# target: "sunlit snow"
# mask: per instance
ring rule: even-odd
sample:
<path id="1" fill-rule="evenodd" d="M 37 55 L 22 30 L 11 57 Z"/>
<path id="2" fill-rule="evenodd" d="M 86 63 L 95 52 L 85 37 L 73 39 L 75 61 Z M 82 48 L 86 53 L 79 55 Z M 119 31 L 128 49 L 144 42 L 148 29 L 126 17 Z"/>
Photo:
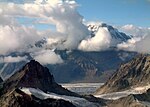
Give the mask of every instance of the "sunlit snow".
<path id="1" fill-rule="evenodd" d="M 106 94 L 94 95 L 96 97 L 105 99 L 114 100 L 124 97 L 125 97 L 131 94 L 141 94 L 145 92 L 150 88 L 150 84 L 146 86 L 144 86 L 132 88 L 128 90 L 119 92 L 115 92 Z"/>
<path id="2" fill-rule="evenodd" d="M 74 104 L 75 106 L 80 107 L 95 107 L 100 106 L 96 103 L 93 103 L 88 101 L 85 99 L 77 97 L 63 95 L 59 95 L 54 93 L 46 93 L 38 89 L 32 88 L 21 88 L 19 89 L 27 94 L 31 95 L 31 94 L 37 97 L 37 98 L 44 99 L 50 98 L 55 99 L 62 99 L 66 101 L 68 101 Z"/>

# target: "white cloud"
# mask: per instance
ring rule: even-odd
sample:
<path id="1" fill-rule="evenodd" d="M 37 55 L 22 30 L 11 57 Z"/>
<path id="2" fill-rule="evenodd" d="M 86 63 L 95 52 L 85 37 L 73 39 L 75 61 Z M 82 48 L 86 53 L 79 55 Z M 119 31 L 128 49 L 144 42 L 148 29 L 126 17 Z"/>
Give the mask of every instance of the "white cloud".
<path id="1" fill-rule="evenodd" d="M 45 65 L 48 64 L 54 64 L 63 63 L 63 61 L 60 56 L 61 55 L 57 55 L 54 51 L 48 50 L 43 50 L 39 52 L 37 52 L 32 55 L 35 60 L 40 62 L 40 63 Z"/>
<path id="2" fill-rule="evenodd" d="M 118 29 L 126 33 L 127 34 L 138 37 L 142 37 L 146 36 L 150 34 L 150 29 L 141 27 L 133 26 L 135 25 L 127 24 L 129 25 L 125 25 L 121 27 L 118 27 Z"/>
<path id="3" fill-rule="evenodd" d="M 7 26 L 9 25 L 1 26 L 0 24 L 0 54 L 3 55 L 8 54 L 12 52 L 21 51 L 26 51 L 27 48 L 28 50 L 27 46 L 31 44 L 32 46 L 35 42 L 35 41 L 39 40 L 41 38 L 40 35 L 39 36 L 37 30 L 31 27 L 19 26 Z"/>
<path id="4" fill-rule="evenodd" d="M 78 4 L 73 0 L 21 0 L 21 2 L 18 0 L 9 0 L 12 1 L 16 1 L 13 3 L 0 3 L 0 55 L 7 56 L 13 52 L 27 52 L 33 54 L 35 59 L 40 61 L 45 64 L 52 63 L 52 64 L 59 63 L 63 62 L 59 55 L 57 55 L 53 52 L 46 50 L 47 49 L 69 49 L 67 50 L 77 49 L 85 51 L 99 51 L 107 49 L 112 45 L 112 39 L 110 33 L 106 27 L 101 27 L 98 31 L 94 37 L 89 37 L 89 32 L 87 28 L 83 23 L 83 17 L 78 13 L 77 8 Z M 143 51 L 150 48 L 147 46 L 149 38 L 148 36 L 150 33 L 150 29 L 146 28 L 136 27 L 132 25 L 128 25 L 118 28 L 128 34 L 132 34 L 136 37 L 130 40 L 125 43 L 118 44 L 119 49 L 122 49 L 139 51 L 138 48 Z M 24 17 L 32 19 L 35 19 L 36 24 L 44 23 L 49 24 L 56 26 L 56 30 L 47 29 L 49 30 L 41 31 L 35 28 L 33 23 L 30 24 L 34 26 L 27 26 L 19 24 L 16 19 L 18 17 Z M 47 42 L 42 49 L 37 47 L 29 48 L 27 46 L 34 45 L 37 40 L 38 41 L 45 37 Z M 46 59 L 47 56 L 51 59 Z M 16 4 L 15 2 L 19 3 L 21 4 Z M 145 37 L 147 39 L 141 39 Z M 141 38 L 140 40 L 136 38 Z"/>
<path id="5" fill-rule="evenodd" d="M 22 57 L 19 56 L 15 57 L 9 56 L 5 56 L 7 57 L 0 57 L 0 63 L 11 63 L 15 62 L 28 61 L 26 56 Z"/>
<path id="6" fill-rule="evenodd" d="M 130 39 L 126 42 L 124 42 L 120 44 L 117 45 L 117 48 L 120 49 L 131 51 L 136 51 L 136 43 L 140 41 L 141 41 L 142 38 L 138 37 L 133 37 L 135 38 Z"/>
<path id="7" fill-rule="evenodd" d="M 59 48 L 66 49 L 74 49 L 78 47 L 79 42 L 87 36 L 89 35 L 89 33 L 87 27 L 82 23 L 83 19 L 83 18 L 78 12 L 76 9 L 77 5 L 75 1 L 71 1 L 53 0 L 54 1 L 50 0 L 44 1 L 46 0 L 41 1 L 37 0 L 38 3 L 32 3 L 18 4 L 10 3 L 0 4 L 0 6 L 2 10 L 2 14 L 4 14 L 10 16 L 19 17 L 23 17 L 38 18 L 40 22 L 44 20 L 56 26 L 56 34 L 59 34 L 60 37 L 65 35 L 64 39 L 62 40 L 64 41 Z M 50 31 L 48 35 L 50 39 L 51 37 L 51 33 Z M 42 5 L 41 3 L 42 1 Z M 65 38 L 65 42 L 64 40 Z"/>
<path id="8" fill-rule="evenodd" d="M 85 38 L 88 34 L 89 33 L 87 28 L 82 22 L 83 18 L 78 12 L 76 9 L 77 5 L 75 1 L 51 0 L 27 0 L 26 4 L 25 1 L 19 1 L 13 0 L 15 1 L 0 3 L 0 55 L 6 56 L 12 53 L 13 52 L 27 52 L 33 54 L 37 53 L 34 57 L 35 59 L 40 61 L 41 63 L 48 64 L 62 63 L 63 62 L 59 55 L 57 55 L 53 52 L 44 49 L 50 48 L 51 49 L 55 48 L 62 49 L 75 49 L 77 48 L 80 41 Z M 23 18 L 21 17 L 32 18 L 36 19 L 37 23 L 41 21 L 47 21 L 48 23 L 56 26 L 56 30 L 54 31 L 49 30 L 45 31 L 39 31 L 35 28 L 33 26 L 29 26 L 21 25 L 17 22 L 16 18 L 18 17 Z M 46 37 L 48 43 L 44 45 L 43 49 L 37 48 L 35 47 L 29 48 L 30 45 L 34 47 L 35 42 L 38 41 L 44 37 Z M 50 57 L 50 59 L 49 59 L 45 57 Z"/>
<path id="9" fill-rule="evenodd" d="M 125 32 L 131 35 L 133 35 L 133 38 L 129 40 L 125 43 L 126 42 L 119 44 L 118 43 L 118 48 L 121 49 L 122 49 L 130 51 L 134 51 L 144 53 L 150 53 L 150 47 L 149 49 L 150 43 L 150 29 L 148 28 L 139 27 L 132 25 L 126 25 L 120 28 L 120 29 Z"/>
<path id="10" fill-rule="evenodd" d="M 136 43 L 136 51 L 139 52 L 146 53 L 150 53 L 150 35 L 147 36 L 143 39 L 140 41 Z"/>
<path id="11" fill-rule="evenodd" d="M 86 51 L 98 51 L 108 49 L 110 46 L 111 40 L 111 36 L 107 28 L 105 27 L 101 27 L 103 28 L 99 28 L 99 29 L 95 36 L 91 38 L 89 38 L 86 40 L 82 40 L 78 48 L 81 50 Z"/>

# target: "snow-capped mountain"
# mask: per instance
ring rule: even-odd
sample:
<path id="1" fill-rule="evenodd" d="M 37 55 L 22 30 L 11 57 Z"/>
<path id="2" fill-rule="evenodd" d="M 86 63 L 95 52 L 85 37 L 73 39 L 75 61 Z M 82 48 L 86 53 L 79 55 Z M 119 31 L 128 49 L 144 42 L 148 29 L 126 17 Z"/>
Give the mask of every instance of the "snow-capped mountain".
<path id="1" fill-rule="evenodd" d="M 124 33 L 117 30 L 119 29 L 112 27 L 114 26 L 109 25 L 105 23 L 90 23 L 88 24 L 87 25 L 88 29 L 91 33 L 91 37 L 94 37 L 97 33 L 100 28 L 107 28 L 111 36 L 112 40 L 111 41 L 111 45 L 112 47 L 116 47 L 116 45 L 122 43 L 122 42 L 126 42 L 133 37 L 131 35 L 127 35 Z"/>

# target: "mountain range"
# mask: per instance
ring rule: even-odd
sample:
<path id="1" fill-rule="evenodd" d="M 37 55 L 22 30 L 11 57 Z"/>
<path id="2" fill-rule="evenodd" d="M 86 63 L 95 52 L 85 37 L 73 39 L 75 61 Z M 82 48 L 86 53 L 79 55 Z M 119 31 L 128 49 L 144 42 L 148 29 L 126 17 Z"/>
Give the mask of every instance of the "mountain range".
<path id="1" fill-rule="evenodd" d="M 60 64 L 55 64 L 51 65 L 51 64 L 46 65 L 50 70 L 50 71 L 54 76 L 56 81 L 60 83 L 69 82 L 102 82 L 106 81 L 113 72 L 118 68 L 120 64 L 124 63 L 132 59 L 138 53 L 134 52 L 130 52 L 113 49 L 104 51 L 96 52 L 85 52 L 77 50 L 72 51 L 68 53 L 68 51 L 65 51 L 55 50 L 56 53 L 60 55 L 64 62 Z M 27 62 L 25 61 L 20 61 L 22 62 L 8 63 L 3 63 L 1 67 L 1 76 L 5 79 L 9 78 L 11 75 L 23 67 Z M 30 57 L 29 55 L 29 60 L 33 60 Z"/>
<path id="2" fill-rule="evenodd" d="M 149 69 L 150 63 L 150 55 L 145 55 L 141 54 L 136 57 L 132 60 L 125 64 L 122 64 L 120 67 L 106 83 L 102 86 L 95 92 L 94 96 L 90 95 L 80 95 L 70 91 L 62 87 L 55 82 L 53 75 L 49 72 L 48 68 L 42 66 L 39 62 L 32 60 L 29 63 L 25 64 L 25 66 L 15 73 L 9 78 L 4 81 L 3 80 L 2 86 L 0 89 L 0 106 L 3 107 L 25 107 L 29 106 L 36 107 L 87 107 L 102 107 L 106 106 L 111 107 L 149 107 L 150 97 L 150 91 L 149 82 L 150 74 Z M 112 99 L 107 99 L 107 97 L 96 97 L 96 95 L 104 95 L 107 94 L 110 98 L 110 95 Z M 118 97 L 120 92 L 126 92 L 126 94 L 121 97 Z M 114 100 L 113 98 L 115 95 L 111 94 L 112 93 L 116 92 L 117 97 Z"/>
<path id="3" fill-rule="evenodd" d="M 118 50 L 116 46 L 119 43 L 125 42 L 128 40 L 132 38 L 132 36 L 126 34 L 118 31 L 117 29 L 111 26 L 104 23 L 100 24 L 88 24 L 87 26 L 90 32 L 91 32 L 91 36 L 95 36 L 100 28 L 107 28 L 111 35 L 112 39 L 111 41 L 113 45 L 108 49 L 107 50 L 99 51 L 95 51 L 89 52 L 78 50 L 77 49 L 69 51 L 70 50 L 61 50 L 55 49 L 54 52 L 59 55 L 60 55 L 63 60 L 63 63 L 59 64 L 47 64 L 46 66 L 50 69 L 54 76 L 56 81 L 60 83 L 75 82 L 105 82 L 119 66 L 121 64 L 126 62 L 130 60 L 136 55 L 139 54 L 135 52 L 131 52 L 120 50 Z M 0 73 L 2 78 L 5 79 L 9 78 L 15 72 L 22 68 L 27 62 L 25 61 L 20 61 L 22 62 L 8 63 L 1 63 L 0 66 Z M 28 53 L 12 53 L 11 56 L 22 56 L 26 55 L 28 58 L 28 60 L 33 60 L 32 56 Z M 43 45 L 47 43 L 46 39 L 42 39 L 41 41 L 37 41 L 34 46 L 34 47 L 43 48 Z"/>

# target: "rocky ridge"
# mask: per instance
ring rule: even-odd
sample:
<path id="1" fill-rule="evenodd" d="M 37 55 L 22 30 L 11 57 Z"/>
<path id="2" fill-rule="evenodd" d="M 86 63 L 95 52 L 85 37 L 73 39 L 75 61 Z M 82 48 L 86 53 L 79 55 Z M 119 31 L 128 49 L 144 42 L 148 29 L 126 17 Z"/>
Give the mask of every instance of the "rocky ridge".
<path id="1" fill-rule="evenodd" d="M 150 55 L 139 55 L 131 61 L 125 64 L 121 65 L 119 69 L 118 69 L 116 73 L 114 73 L 112 77 L 101 87 L 96 91 L 96 94 L 109 93 L 113 92 L 122 91 L 128 89 L 133 88 L 137 86 L 145 86 L 149 84 L 150 84 Z"/>

